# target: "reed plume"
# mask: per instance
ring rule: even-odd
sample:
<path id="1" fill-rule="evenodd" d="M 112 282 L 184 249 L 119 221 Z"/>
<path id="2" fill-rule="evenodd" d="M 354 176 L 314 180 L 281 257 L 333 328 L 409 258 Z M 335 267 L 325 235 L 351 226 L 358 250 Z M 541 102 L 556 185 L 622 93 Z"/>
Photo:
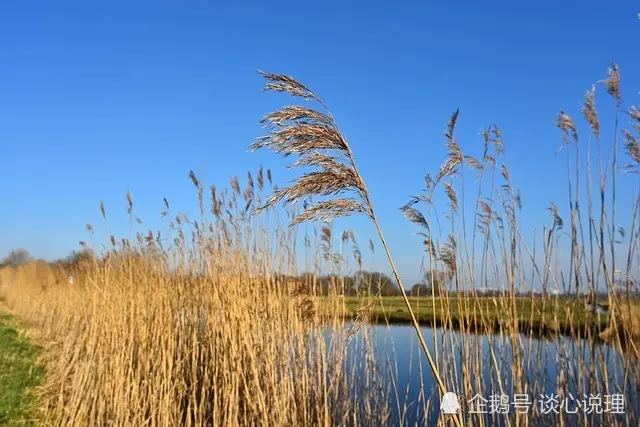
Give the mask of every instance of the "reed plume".
<path id="1" fill-rule="evenodd" d="M 258 71 L 266 81 L 264 91 L 286 92 L 293 96 L 317 102 L 325 111 L 299 106 L 287 106 L 264 116 L 261 121 L 268 132 L 251 145 L 250 151 L 267 148 L 285 157 L 294 155 L 298 158 L 289 168 L 312 167 L 317 169 L 304 174 L 289 186 L 275 191 L 267 200 L 265 205 L 257 209 L 256 213 L 280 203 L 284 205 L 307 200 L 313 196 L 326 199 L 315 204 L 306 205 L 301 213 L 292 220 L 291 225 L 311 220 L 328 221 L 336 217 L 365 214 L 372 220 L 376 228 L 419 340 L 442 395 L 447 391 L 421 332 L 420 327 L 394 263 L 374 210 L 366 185 L 357 168 L 352 150 L 326 105 L 319 96 L 306 86 L 289 76 Z M 451 135 L 449 144 L 450 158 L 447 168 L 440 173 L 439 180 L 456 172 L 456 165 L 462 162 L 462 156 L 456 142 Z M 367 317 L 374 304 L 368 303 L 358 315 L 359 321 Z M 449 136 L 453 131 L 458 116 L 456 111 L 449 124 Z M 460 418 L 454 418 L 456 425 L 461 426 Z"/>

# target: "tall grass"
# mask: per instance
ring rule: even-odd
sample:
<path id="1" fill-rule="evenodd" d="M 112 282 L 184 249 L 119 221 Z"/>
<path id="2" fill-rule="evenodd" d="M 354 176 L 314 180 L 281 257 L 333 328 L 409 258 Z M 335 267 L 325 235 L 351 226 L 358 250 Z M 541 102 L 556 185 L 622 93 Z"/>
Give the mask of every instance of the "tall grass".
<path id="1" fill-rule="evenodd" d="M 290 76 L 264 73 L 268 88 L 317 102 L 321 110 L 292 105 L 265 116 L 268 134 L 252 146 L 298 157 L 293 167 L 316 167 L 289 187 L 277 189 L 268 170 L 248 174 L 243 187 L 235 176 L 226 190 L 205 186 L 192 171 L 189 175 L 199 201 L 199 219 L 175 212 L 165 198 L 166 230 L 141 232 L 132 194 L 126 194 L 129 238 L 98 237 L 93 225 L 88 225 L 92 250 L 72 264 L 52 267 L 40 262 L 0 271 L 0 297 L 17 314 L 32 324 L 45 348 L 46 379 L 40 391 L 43 423 L 62 426 L 111 425 L 380 425 L 415 422 L 421 424 L 502 425 L 626 425 L 639 422 L 640 380 L 638 303 L 634 298 L 638 265 L 638 193 L 630 207 L 617 190 L 621 179 L 634 179 L 640 160 L 640 115 L 635 107 L 623 108 L 619 70 L 614 63 L 601 87 L 613 98 L 615 121 L 610 138 L 601 135 L 594 88 L 588 91 L 582 111 L 589 128 L 582 134 L 569 114 L 562 111 L 555 118 L 567 163 L 567 200 L 550 204 L 548 222 L 541 230 L 522 230 L 522 200 L 506 161 L 508 146 L 499 128 L 493 124 L 482 134 L 477 155 L 465 152 L 455 137 L 460 112 L 453 113 L 445 130 L 446 161 L 435 174 L 426 174 L 424 190 L 401 208 L 406 218 L 418 226 L 425 248 L 424 279 L 439 286 L 429 296 L 410 301 L 399 278 L 363 178 L 357 170 L 353 152 L 321 98 Z M 420 377 L 419 390 L 400 389 L 397 356 L 381 356 L 366 324 L 375 309 L 384 312 L 393 305 L 378 294 L 381 284 L 364 283 L 365 302 L 346 328 L 345 275 L 350 262 L 363 271 L 363 256 L 352 232 L 344 232 L 338 248 L 333 228 L 327 223 L 304 237 L 305 275 L 299 271 L 296 224 L 309 220 L 329 221 L 350 214 L 364 214 L 374 222 L 430 372 L 423 372 L 423 358 L 410 361 L 411 374 Z M 436 399 L 428 382 L 433 377 L 439 392 L 454 391 L 465 401 L 476 395 L 530 395 L 532 408 L 526 413 L 471 414 L 465 409 L 456 417 L 438 415 Z M 619 393 L 626 397 L 626 414 L 543 413 L 541 394 L 554 392 L 560 400 Z M 428 343 L 415 311 L 428 306 L 438 331 Z M 523 317 L 521 292 L 539 290 L 527 301 L 529 318 Z M 278 204 L 304 200 L 303 210 L 281 209 Z M 606 304 L 612 315 L 603 318 L 594 303 Z M 481 292 L 501 284 L 498 294 L 486 299 Z M 448 198 L 447 206 L 433 203 L 440 190 Z M 105 230 L 109 230 L 106 207 L 100 204 Z M 618 156 L 620 134 L 628 157 Z M 329 288 L 318 277 L 330 272 Z M 411 393 L 418 395 L 415 403 L 401 397 Z M 347 243 L 354 249 L 351 256 L 344 253 Z M 274 195 L 263 199 L 270 186 Z"/>
<path id="2" fill-rule="evenodd" d="M 347 356 L 347 338 L 337 306 L 331 306 L 320 325 L 307 284 L 291 279 L 293 250 L 288 244 L 291 237 L 286 229 L 273 229 L 249 215 L 246 205 L 259 200 L 258 190 L 249 185 L 243 193 L 234 178 L 230 191 L 218 194 L 211 188 L 213 216 L 205 213 L 203 187 L 192 173 L 202 206 L 202 218 L 196 222 L 182 215 L 173 216 L 169 228 L 172 241 L 158 233 L 138 234 L 135 243 L 113 238 L 105 256 L 75 265 L 66 271 L 53 270 L 45 264 L 29 264 L 16 269 L 2 269 L 2 296 L 13 310 L 34 325 L 47 350 L 45 386 L 40 391 L 45 405 L 45 422 L 54 425 L 190 425 L 383 425 L 389 417 L 389 403 L 384 400 L 388 387 L 366 353 L 366 340 L 351 344 L 352 350 Z M 133 198 L 127 194 L 129 216 L 133 216 Z M 259 172 L 257 186 L 263 186 L 263 175 Z M 75 277 L 70 284 L 67 273 Z"/>
<path id="3" fill-rule="evenodd" d="M 522 200 L 507 164 L 504 138 L 499 128 L 493 124 L 483 132 L 479 155 L 464 154 L 454 135 L 460 112 L 453 113 L 445 133 L 447 159 L 436 175 L 427 174 L 425 192 L 413 198 L 402 208 L 407 219 L 421 226 L 429 274 L 440 269 L 448 273 L 451 296 L 465 291 L 471 298 L 455 298 L 456 307 L 443 308 L 444 313 L 456 313 L 462 332 L 498 333 L 489 336 L 488 352 L 484 352 L 477 340 L 445 338 L 440 346 L 446 356 L 437 365 L 450 390 L 458 390 L 467 397 L 480 393 L 486 397 L 497 390 L 510 396 L 523 393 L 532 395 L 534 406 L 540 405 L 546 383 L 552 382 L 559 399 L 580 399 L 598 395 L 623 394 L 627 403 L 625 416 L 579 414 L 584 425 L 624 425 L 638 422 L 639 410 L 640 363 L 637 344 L 640 334 L 637 275 L 638 271 L 638 185 L 632 197 L 633 203 L 616 198 L 617 179 L 634 179 L 640 160 L 637 137 L 640 132 L 640 116 L 633 105 L 626 110 L 632 129 L 623 131 L 629 164 L 621 168 L 617 154 L 620 117 L 623 113 L 619 70 L 615 62 L 601 83 L 614 101 L 615 121 L 609 141 L 600 135 L 600 124 L 595 105 L 595 86 L 587 92 L 582 112 L 589 127 L 582 138 L 573 119 L 561 110 L 556 119 L 567 161 L 567 199 L 562 202 L 570 220 L 568 232 L 557 204 L 551 201 L 549 223 L 539 232 L 521 228 Z M 477 293 L 500 286 L 499 295 L 493 301 L 497 311 L 502 313 L 498 326 L 487 320 L 487 308 Z M 531 299 L 531 319 L 523 320 L 517 309 L 518 293 L 538 290 Z M 553 351 L 531 348 L 541 329 L 551 332 Z M 538 414 L 545 424 L 576 423 L 576 418 L 569 418 L 559 413 Z M 480 424 L 499 422 L 503 416 L 471 415 L 466 421 Z M 597 310 L 598 300 L 611 311 L 606 331 L 599 330 L 603 320 Z M 533 422 L 528 415 L 516 414 L 503 420 L 508 424 L 527 425 Z M 556 357 L 554 378 L 547 372 L 541 371 L 541 360 L 546 357 Z M 448 206 L 435 206 L 433 196 L 441 187 L 449 202 Z M 442 320 L 444 330 L 453 328 L 453 318 L 445 314 Z M 598 169 L 593 167 L 593 141 L 597 143 Z M 491 382 L 479 380 L 487 369 L 491 374 Z M 624 207 L 626 224 L 622 227 L 619 207 Z M 598 193 L 591 187 L 594 179 L 600 184 Z M 452 298 L 443 298 L 438 302 L 446 307 Z M 612 364 L 612 352 L 623 355 Z M 561 329 L 570 339 L 560 337 Z M 462 361 L 458 366 L 451 355 Z M 586 196 L 587 209 L 581 204 Z M 508 355 L 508 365 L 501 358 Z"/>

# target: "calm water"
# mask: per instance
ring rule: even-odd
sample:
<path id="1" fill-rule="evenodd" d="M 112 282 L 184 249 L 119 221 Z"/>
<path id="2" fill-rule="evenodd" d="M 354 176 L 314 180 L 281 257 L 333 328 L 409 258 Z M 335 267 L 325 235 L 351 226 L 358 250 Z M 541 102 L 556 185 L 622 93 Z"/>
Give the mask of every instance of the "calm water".
<path id="1" fill-rule="evenodd" d="M 571 397 L 567 395 L 565 403 L 568 411 L 577 410 L 580 417 L 585 409 L 594 411 L 586 416 L 589 422 L 598 425 L 604 422 L 598 412 L 598 401 L 605 409 L 609 395 L 620 394 L 624 396 L 624 412 L 637 423 L 640 412 L 640 385 L 633 374 L 624 379 L 624 366 L 640 363 L 626 354 L 620 354 L 611 347 L 603 344 L 590 345 L 587 341 L 579 341 L 566 337 L 552 339 L 530 339 L 522 335 L 519 344 L 526 374 L 528 404 L 522 395 L 522 408 L 529 408 L 529 415 L 537 414 L 539 421 L 533 425 L 553 425 L 557 423 L 554 411 L 564 413 L 571 426 L 582 420 L 569 414 L 552 400 L 557 397 L 559 380 L 566 385 Z M 392 409 L 392 425 L 436 425 L 440 411 L 436 382 L 412 326 L 406 325 L 369 325 L 349 344 L 349 351 L 353 356 L 350 360 L 350 368 L 362 373 L 367 368 L 363 362 L 364 346 L 368 341 L 375 355 L 375 367 L 388 382 L 393 396 Z M 514 395 L 512 377 L 513 354 L 511 340 L 497 335 L 469 335 L 458 332 L 448 333 L 445 343 L 442 330 L 435 331 L 442 376 L 450 392 L 461 393 L 463 360 L 481 364 L 482 378 L 472 377 L 473 393 L 467 399 L 479 394 L 478 403 L 487 398 L 485 419 L 488 425 L 505 424 L 505 415 L 491 415 L 491 394 L 500 394 L 499 381 L 510 402 L 501 408 L 507 407 L 509 416 L 515 416 Z M 583 402 L 585 391 L 589 402 L 588 383 L 583 383 L 578 391 L 578 373 L 582 371 L 586 379 L 592 365 L 598 372 L 598 379 L 591 384 L 596 395 L 591 404 Z M 425 326 L 421 331 L 435 359 L 434 329 Z M 607 392 L 600 377 L 605 364 L 610 387 Z M 491 348 L 493 349 L 497 370 L 492 368 Z M 549 415 L 542 415 L 541 400 L 546 400 L 545 410 Z M 626 415 L 614 415 L 622 421 Z M 483 411 L 481 402 L 475 409 Z M 498 405 L 494 405 L 493 412 L 497 412 Z M 592 363 L 592 350 L 596 356 Z"/>

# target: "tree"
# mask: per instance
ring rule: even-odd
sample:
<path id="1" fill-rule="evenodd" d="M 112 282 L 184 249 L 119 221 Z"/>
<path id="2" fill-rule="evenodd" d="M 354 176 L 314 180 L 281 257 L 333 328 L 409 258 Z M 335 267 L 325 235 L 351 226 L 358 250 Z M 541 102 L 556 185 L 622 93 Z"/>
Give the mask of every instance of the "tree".
<path id="1" fill-rule="evenodd" d="M 16 267 L 27 263 L 32 260 L 30 253 L 25 249 L 13 249 L 9 254 L 2 262 L 1 265 L 6 266 Z"/>
<path id="2" fill-rule="evenodd" d="M 412 286 L 412 287 L 410 291 L 410 295 L 418 297 L 419 296 L 423 297 L 426 296 L 431 296 L 432 294 L 431 290 L 429 286 L 423 283 L 417 283 Z"/>
<path id="3" fill-rule="evenodd" d="M 425 273 L 424 280 L 427 291 L 428 291 L 426 295 L 431 296 L 432 294 L 432 288 L 434 296 L 439 296 L 443 290 L 445 290 L 446 285 L 448 278 L 447 273 L 443 271 L 435 270 L 430 270 Z"/>
<path id="4" fill-rule="evenodd" d="M 92 264 L 96 258 L 95 252 L 91 249 L 87 248 L 82 249 L 77 251 L 75 250 L 70 253 L 63 262 L 64 265 L 69 268 L 78 268 L 87 267 Z"/>
<path id="5" fill-rule="evenodd" d="M 359 289 L 360 294 L 368 294 L 375 295 L 378 291 L 381 296 L 396 296 L 400 294 L 400 291 L 398 286 L 394 280 L 386 274 L 379 272 L 373 272 L 361 271 L 356 274 L 355 280 L 357 289 Z"/>

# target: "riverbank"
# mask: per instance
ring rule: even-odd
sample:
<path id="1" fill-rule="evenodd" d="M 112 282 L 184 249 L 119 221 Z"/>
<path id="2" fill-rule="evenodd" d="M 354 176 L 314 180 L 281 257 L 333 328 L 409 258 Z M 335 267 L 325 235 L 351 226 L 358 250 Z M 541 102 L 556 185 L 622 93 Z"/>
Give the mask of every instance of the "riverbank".
<path id="1" fill-rule="evenodd" d="M 39 384 L 42 377 L 42 370 L 37 364 L 36 360 L 40 349 L 25 338 L 19 325 L 14 318 L 0 305 L 0 426 L 26 426 L 37 425 L 36 406 L 36 400 L 34 394 L 35 387 Z"/>
<path id="2" fill-rule="evenodd" d="M 545 300 L 528 297 L 518 297 L 515 302 L 515 307 L 519 330 L 541 336 L 556 333 L 571 335 L 585 336 L 590 332 L 595 336 L 603 332 L 609 325 L 609 315 L 594 313 L 580 301 L 576 301 L 566 298 L 549 299 Z M 489 297 L 437 298 L 433 301 L 427 297 L 410 297 L 411 306 L 420 323 L 424 325 L 441 325 L 446 324 L 455 329 L 465 328 L 469 331 L 481 333 L 496 332 L 509 319 L 510 300 Z M 410 323 L 411 318 L 402 297 L 378 297 L 369 317 L 369 322 L 397 324 Z M 344 317 L 355 317 L 360 309 L 370 300 L 364 297 L 345 297 L 342 302 Z M 640 308 L 640 302 L 632 302 L 637 313 Z M 327 304 L 325 299 L 321 299 L 321 306 Z"/>

